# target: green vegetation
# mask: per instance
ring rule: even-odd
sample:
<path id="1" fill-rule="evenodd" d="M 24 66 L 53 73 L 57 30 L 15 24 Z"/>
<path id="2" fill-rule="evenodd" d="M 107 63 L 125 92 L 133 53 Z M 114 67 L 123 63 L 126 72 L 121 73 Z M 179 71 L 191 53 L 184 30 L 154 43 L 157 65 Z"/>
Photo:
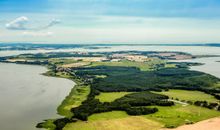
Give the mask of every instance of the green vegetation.
<path id="1" fill-rule="evenodd" d="M 220 113 L 216 111 L 191 105 L 186 106 L 178 105 L 177 105 L 169 107 L 157 106 L 156 107 L 160 110 L 156 113 L 148 115 L 140 116 L 136 116 L 133 123 L 131 122 L 125 123 L 128 127 L 125 129 L 129 130 L 133 130 L 139 128 L 139 129 L 153 129 L 157 130 L 164 126 L 174 128 L 172 127 L 177 127 L 181 125 L 194 123 L 203 120 L 211 118 L 220 116 Z M 75 123 L 68 124 L 64 129 L 65 130 L 98 130 L 100 129 L 105 130 L 109 130 L 109 128 L 118 128 L 114 125 L 117 125 L 119 128 L 123 126 L 124 120 L 130 119 L 135 117 L 129 116 L 124 112 L 118 111 L 114 111 L 112 112 L 108 112 L 96 114 L 90 116 L 88 122 L 85 122 L 79 121 Z M 127 123 L 131 123 L 131 124 L 135 123 L 140 124 L 137 126 L 141 126 L 144 125 L 144 127 L 140 128 L 136 126 L 131 126 Z M 148 122 L 155 124 L 155 123 L 158 124 L 151 128 L 149 124 Z M 146 120 L 142 119 L 142 120 L 139 120 L 140 117 L 144 117 Z M 148 124 L 150 128 L 147 128 L 145 125 Z M 143 125 L 142 121 L 146 121 Z M 119 122 L 117 124 L 113 123 L 115 122 Z M 107 124 L 110 127 L 106 127 Z M 156 106 L 151 106 L 151 107 L 155 107 Z"/>
<path id="2" fill-rule="evenodd" d="M 131 93 L 132 92 L 110 92 L 106 93 L 101 93 L 97 96 L 95 98 L 100 100 L 100 102 L 111 102 L 124 96 Z"/>
<path id="3" fill-rule="evenodd" d="M 152 60 L 145 62 L 136 62 L 125 60 L 124 60 L 117 62 L 93 62 L 91 65 L 92 67 L 97 66 L 114 66 L 129 67 L 136 67 L 143 71 L 147 71 L 156 69 L 158 66 L 158 65 L 162 64 L 163 66 L 165 63 L 165 61 L 157 59 L 152 59 Z"/>
<path id="4" fill-rule="evenodd" d="M 214 84 L 218 83 L 220 80 L 210 75 L 205 74 L 201 72 L 193 71 L 181 68 L 168 68 L 164 69 L 162 68 L 155 71 L 141 71 L 135 67 L 129 67 L 107 66 L 96 66 L 94 67 L 88 67 L 74 68 L 70 71 L 78 77 L 82 79 L 85 84 L 90 84 L 92 89 L 86 101 L 82 102 L 82 104 L 78 107 L 70 109 L 74 116 L 72 117 L 82 120 L 88 120 L 88 117 L 93 115 L 95 113 L 99 113 L 113 111 L 125 111 L 129 115 L 145 115 L 157 112 L 159 110 L 154 107 L 143 107 L 146 106 L 150 106 L 154 105 L 163 106 L 170 106 L 174 105 L 174 103 L 165 99 L 169 97 L 164 95 L 149 93 L 151 92 L 138 92 L 139 91 L 147 91 L 152 90 L 161 91 L 161 89 L 176 88 L 181 89 L 198 90 L 207 92 L 207 87 L 210 87 Z M 135 92 L 139 93 L 135 93 L 127 94 L 120 98 L 118 98 L 109 103 L 105 102 L 103 103 L 99 101 L 97 97 L 101 92 L 113 92 L 122 91 Z M 169 127 L 175 127 L 185 122 L 181 120 L 179 122 L 172 124 L 167 123 L 166 126 Z M 61 125 L 56 126 L 61 129 L 70 121 L 63 122 L 61 119 Z M 100 78 L 96 75 L 104 75 L 107 77 Z M 202 109 L 208 109 L 206 108 L 199 108 Z"/>
<path id="5" fill-rule="evenodd" d="M 62 103 L 57 109 L 58 113 L 61 115 L 68 117 L 72 117 L 73 115 L 71 111 L 71 109 L 76 107 L 80 106 L 82 102 L 86 100 L 88 95 L 89 95 L 90 91 L 90 87 L 89 86 L 79 85 L 75 85 L 73 89 L 71 90 L 70 94 L 66 97 Z"/>
<path id="6" fill-rule="evenodd" d="M 184 106 L 184 107 L 181 105 L 177 105 L 166 108 L 168 107 L 157 106 L 157 107 L 159 111 L 156 113 L 148 115 L 142 116 L 148 119 L 151 119 L 160 122 L 166 126 L 164 127 L 176 127 L 185 124 L 189 124 L 203 120 L 211 118 L 220 116 L 220 112 L 213 110 L 212 110 L 205 108 L 199 107 L 192 105 Z"/>
<path id="7" fill-rule="evenodd" d="M 44 128 L 48 130 L 55 130 L 56 126 L 54 123 L 55 120 L 45 120 L 45 122 L 37 124 L 37 126 L 35 127 L 40 128 Z"/>
<path id="8" fill-rule="evenodd" d="M 119 91 L 123 92 L 128 91 L 128 92 L 143 91 L 150 90 L 161 91 L 161 89 L 168 89 L 166 88 L 175 89 L 197 90 L 202 91 L 211 91 L 208 89 L 220 81 L 219 79 L 213 76 L 204 73 L 181 68 L 166 68 L 153 71 L 141 71 L 137 68 L 133 67 L 128 67 L 106 66 L 97 66 L 95 67 L 88 67 L 76 69 L 71 69 L 75 74 L 80 77 L 87 80 L 92 78 L 93 82 L 91 84 L 93 88 L 102 92 L 119 92 Z M 95 78 L 95 75 L 106 75 L 106 78 Z"/>
<path id="9" fill-rule="evenodd" d="M 213 86 L 213 88 L 217 88 L 220 89 L 220 82 L 219 82 Z"/>
<path id="10" fill-rule="evenodd" d="M 88 121 L 92 121 L 105 120 L 118 119 L 128 117 L 130 116 L 125 112 L 123 111 L 110 111 L 112 112 L 107 112 L 94 114 L 89 117 L 88 120 Z"/>
<path id="11" fill-rule="evenodd" d="M 132 115 L 144 115 L 157 112 L 157 109 L 155 108 L 146 108 L 141 106 L 145 106 L 154 105 L 165 106 L 169 106 L 174 105 L 174 103 L 170 101 L 167 101 L 168 97 L 163 95 L 151 93 L 152 92 L 142 92 L 129 94 L 124 96 L 124 97 L 117 99 L 113 102 L 108 103 L 108 102 L 101 103 L 98 99 L 94 99 L 97 93 L 96 92 L 93 88 L 87 100 L 82 103 L 83 104 L 78 107 L 74 108 L 72 108 L 73 118 L 75 118 L 86 121 L 88 120 L 88 117 L 95 113 L 99 113 L 113 111 L 126 111 L 127 114 Z"/>
<path id="12" fill-rule="evenodd" d="M 81 64 L 81 66 L 88 65 L 91 63 L 89 62 L 83 61 L 79 61 L 69 58 L 60 58 L 62 59 L 58 58 L 51 58 L 50 60 L 49 58 L 49 63 L 57 66 L 58 67 L 64 67 L 62 68 L 71 67 L 79 67 Z"/>
<path id="13" fill-rule="evenodd" d="M 130 117 L 114 119 L 104 120 L 106 119 L 101 120 L 91 121 L 85 122 L 79 121 L 75 123 L 71 123 L 66 125 L 63 130 L 157 130 L 164 126 L 163 125 L 159 123 L 139 116 L 130 116 Z"/>
<path id="14" fill-rule="evenodd" d="M 48 52 L 50 53 L 45 53 L 29 54 L 22 54 L 15 56 L 11 56 L 17 58 L 18 58 L 22 57 L 20 58 L 24 58 L 25 56 L 25 58 L 36 59 L 45 59 L 58 58 L 62 58 L 60 59 L 67 57 L 98 57 L 103 56 L 98 54 L 95 55 L 91 53 L 82 54 L 75 52 L 70 53 L 72 52 Z"/>
<path id="15" fill-rule="evenodd" d="M 218 101 L 214 96 L 207 94 L 203 92 L 197 91 L 196 91 L 180 90 L 168 90 L 170 91 L 157 92 L 153 92 L 156 93 L 166 95 L 170 97 L 170 98 L 182 100 L 189 101 L 203 101 L 214 102 L 218 102 Z"/>
<path id="16" fill-rule="evenodd" d="M 128 104 L 132 106 L 148 106 L 153 105 L 166 106 L 170 106 L 174 105 L 173 102 L 167 101 L 168 97 L 168 96 L 163 95 L 159 94 L 155 94 L 150 92 L 145 91 L 147 92 L 142 92 L 134 93 L 126 95 L 123 97 L 115 100 L 114 102 L 120 104 Z"/>
<path id="17" fill-rule="evenodd" d="M 72 59 L 56 58 L 52 58 L 48 60 L 50 61 L 49 62 L 52 64 L 57 65 L 61 65 L 73 63 L 77 63 L 77 61 Z"/>

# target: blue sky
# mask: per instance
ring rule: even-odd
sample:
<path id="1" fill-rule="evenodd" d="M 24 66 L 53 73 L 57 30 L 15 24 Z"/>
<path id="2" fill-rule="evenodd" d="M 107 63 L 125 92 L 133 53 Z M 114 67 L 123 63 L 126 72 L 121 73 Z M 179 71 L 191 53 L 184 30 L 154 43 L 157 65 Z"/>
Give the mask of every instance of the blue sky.
<path id="1" fill-rule="evenodd" d="M 220 32 L 220 0 L 20 0 L 0 0 L 0 42 L 19 42 L 66 43 L 104 43 L 108 42 L 115 43 L 177 43 L 192 43 L 215 42 L 220 42 L 220 38 L 218 35 Z"/>

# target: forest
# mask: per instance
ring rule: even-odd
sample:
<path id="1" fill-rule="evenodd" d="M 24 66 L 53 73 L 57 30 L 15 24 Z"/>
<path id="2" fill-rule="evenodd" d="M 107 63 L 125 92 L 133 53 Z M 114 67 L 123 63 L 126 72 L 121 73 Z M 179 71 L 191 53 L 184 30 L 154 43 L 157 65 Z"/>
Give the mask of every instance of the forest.
<path id="1" fill-rule="evenodd" d="M 219 79 L 211 75 L 196 71 L 192 71 L 184 68 L 164 68 L 159 70 L 151 71 L 146 71 L 148 72 L 141 71 L 137 68 L 133 67 L 123 67 L 103 66 L 98 66 L 94 67 L 89 67 L 73 69 L 72 70 L 77 76 L 83 78 L 86 82 L 92 81 L 91 86 L 97 90 L 103 92 L 110 92 L 137 91 L 145 91 L 149 90 L 160 91 L 163 89 L 176 89 L 197 90 L 207 92 L 219 92 L 219 90 L 211 87 L 216 83 L 220 81 Z M 106 78 L 96 78 L 97 75 L 106 75 Z"/>

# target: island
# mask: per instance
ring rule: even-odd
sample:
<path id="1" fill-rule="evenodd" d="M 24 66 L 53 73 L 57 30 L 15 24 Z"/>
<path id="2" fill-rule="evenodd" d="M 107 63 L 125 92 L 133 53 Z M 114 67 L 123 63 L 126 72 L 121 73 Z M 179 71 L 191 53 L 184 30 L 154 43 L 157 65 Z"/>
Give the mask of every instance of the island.
<path id="1" fill-rule="evenodd" d="M 201 72 L 189 70 L 190 66 L 201 65 L 201 63 L 183 62 L 176 62 L 179 60 L 199 58 L 199 56 L 194 56 L 190 54 L 182 52 L 173 52 L 165 51 L 161 52 L 153 51 L 126 51 L 104 52 L 55 52 L 31 54 L 22 54 L 15 56 L 0 57 L 0 62 L 23 64 L 40 65 L 45 66 L 50 70 L 43 75 L 71 79 L 78 85 L 75 85 L 69 94 L 57 108 L 58 113 L 63 118 L 55 119 L 47 119 L 37 124 L 36 128 L 43 128 L 51 130 L 107 130 L 112 129 L 123 130 L 125 129 L 130 130 L 149 129 L 174 128 L 186 124 L 192 124 L 207 119 L 220 116 L 220 79 L 211 75 Z"/>

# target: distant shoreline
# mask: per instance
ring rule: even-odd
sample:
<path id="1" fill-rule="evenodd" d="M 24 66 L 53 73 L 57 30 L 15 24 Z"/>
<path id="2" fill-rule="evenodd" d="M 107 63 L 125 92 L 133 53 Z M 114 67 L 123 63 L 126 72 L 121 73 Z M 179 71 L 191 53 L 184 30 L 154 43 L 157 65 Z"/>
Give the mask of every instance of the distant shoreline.
<path id="1" fill-rule="evenodd" d="M 196 44 L 194 43 L 190 43 L 182 44 L 184 43 L 176 44 L 150 44 L 136 43 L 138 44 L 133 43 L 129 44 L 130 43 L 106 43 L 100 44 L 95 43 L 87 44 L 67 44 L 57 44 L 53 43 L 49 44 L 31 43 L 0 43 L 0 51 L 13 50 L 36 50 L 43 49 L 47 50 L 62 49 L 72 49 L 76 48 L 91 49 L 99 49 L 104 47 L 105 48 L 116 46 L 195 46 L 212 47 L 220 47 L 220 43 L 200 43 Z"/>

